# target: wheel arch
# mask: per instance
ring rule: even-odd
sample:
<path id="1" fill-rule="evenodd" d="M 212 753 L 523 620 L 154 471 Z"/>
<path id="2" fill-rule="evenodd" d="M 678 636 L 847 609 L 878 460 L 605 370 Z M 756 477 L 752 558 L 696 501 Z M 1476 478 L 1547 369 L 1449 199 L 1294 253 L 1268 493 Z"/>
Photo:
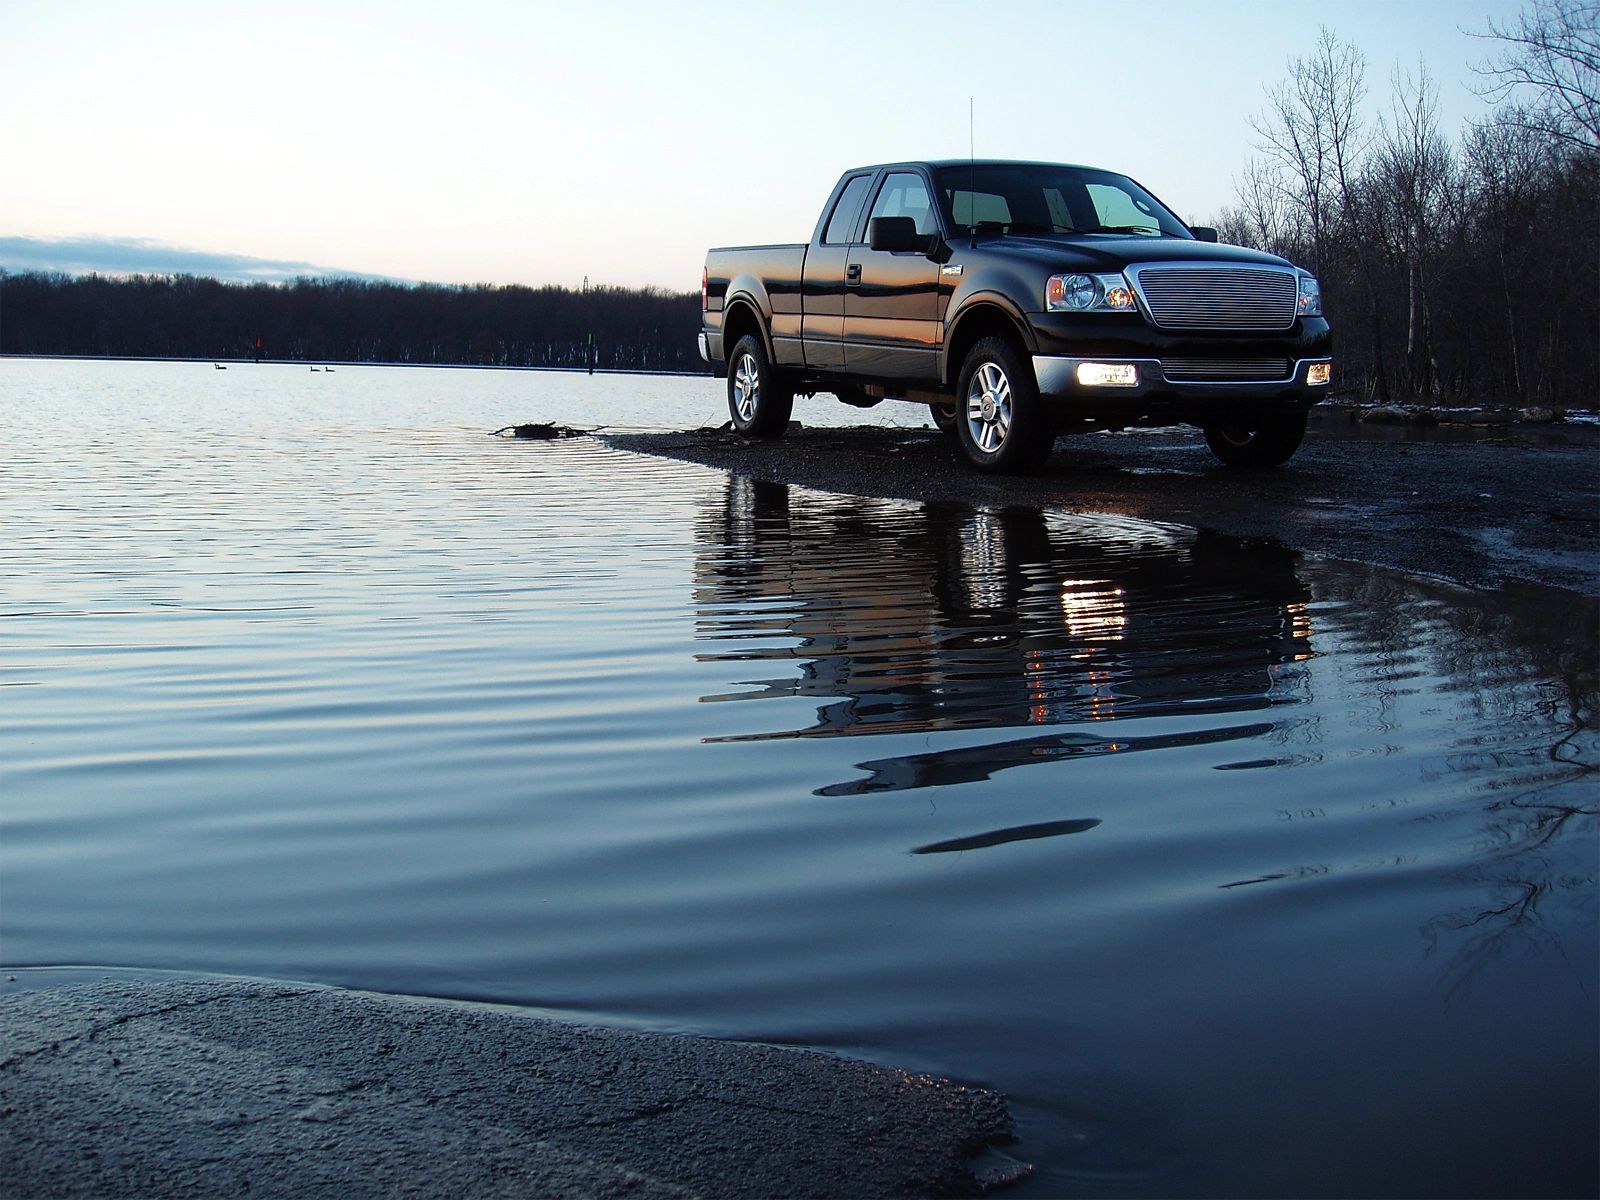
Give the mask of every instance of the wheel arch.
<path id="1" fill-rule="evenodd" d="M 972 347 L 985 337 L 1000 337 L 1018 346 L 1026 356 L 1036 353 L 1037 345 L 1025 316 L 1002 296 L 995 294 L 980 294 L 966 303 L 950 324 L 940 359 L 940 379 L 947 387 L 955 387 L 956 377 Z"/>
<path id="2" fill-rule="evenodd" d="M 731 357 L 734 348 L 742 337 L 753 334 L 761 341 L 769 359 L 773 356 L 773 349 L 766 324 L 752 298 L 742 294 L 730 301 L 725 308 L 723 328 L 723 351 L 725 356 Z"/>

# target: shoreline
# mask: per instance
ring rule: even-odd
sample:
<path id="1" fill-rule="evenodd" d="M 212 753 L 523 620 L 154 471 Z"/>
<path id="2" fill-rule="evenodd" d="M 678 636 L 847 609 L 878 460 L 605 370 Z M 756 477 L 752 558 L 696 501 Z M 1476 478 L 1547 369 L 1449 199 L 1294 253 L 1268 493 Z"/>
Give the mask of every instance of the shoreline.
<path id="1" fill-rule="evenodd" d="M 1568 425 L 1553 439 L 1543 425 L 1483 430 L 1366 429 L 1340 409 L 1319 413 L 1299 453 L 1283 467 L 1257 473 L 1224 468 L 1211 456 L 1197 430 L 1171 428 L 1063 437 L 1039 474 L 989 477 L 967 467 L 952 438 L 934 431 L 873 426 L 813 427 L 797 423 L 779 440 L 747 440 L 713 427 L 670 433 L 600 434 L 612 448 L 701 464 L 764 480 L 871 498 L 1110 514 L 1180 524 L 1246 539 L 1268 539 L 1292 550 L 1395 569 L 1479 590 L 1554 588 L 1600 599 L 1600 428 Z"/>
<path id="2" fill-rule="evenodd" d="M 583 366 L 483 364 L 326 359 L 290 359 L 263 357 L 203 358 L 176 356 L 49 354 L 29 354 L 0 352 L 0 360 L 221 364 L 232 366 L 314 366 L 447 369 L 548 373 L 692 378 L 713 379 L 710 370 L 660 370 L 639 368 L 595 367 L 592 371 Z"/>

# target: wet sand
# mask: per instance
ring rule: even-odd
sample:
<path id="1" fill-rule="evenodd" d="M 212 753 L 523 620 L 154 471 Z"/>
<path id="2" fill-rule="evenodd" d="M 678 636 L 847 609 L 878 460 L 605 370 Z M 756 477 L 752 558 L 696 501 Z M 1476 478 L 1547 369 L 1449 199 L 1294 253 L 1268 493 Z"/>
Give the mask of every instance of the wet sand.
<path id="1" fill-rule="evenodd" d="M 1316 555 L 1389 567 L 1477 588 L 1554 587 L 1600 597 L 1600 430 L 1593 427 L 1506 427 L 1487 430 L 1369 431 L 1356 428 L 1340 410 L 1318 413 L 1301 451 L 1282 468 L 1252 473 L 1220 467 L 1194 429 L 1171 429 L 1061 438 L 1043 471 L 1033 476 L 984 477 L 964 465 L 953 439 L 937 432 L 866 426 L 838 428 L 803 427 L 807 402 L 796 405 L 803 426 L 774 441 L 749 441 L 715 428 L 666 433 L 605 435 L 614 447 L 710 465 L 763 479 L 856 495 L 1118 514 L 1195 527 L 1246 538 L 1266 538 Z"/>

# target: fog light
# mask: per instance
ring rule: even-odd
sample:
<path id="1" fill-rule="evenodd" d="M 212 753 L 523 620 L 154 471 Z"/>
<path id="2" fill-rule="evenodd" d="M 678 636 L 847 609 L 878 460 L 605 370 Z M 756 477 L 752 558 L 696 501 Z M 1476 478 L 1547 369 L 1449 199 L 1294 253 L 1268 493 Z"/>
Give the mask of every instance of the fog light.
<path id="1" fill-rule="evenodd" d="M 1306 381 L 1308 385 L 1327 385 L 1331 378 L 1331 363 L 1324 362 L 1309 364 Z"/>
<path id="2" fill-rule="evenodd" d="M 1139 382 L 1137 365 L 1132 363 L 1108 363 L 1082 362 L 1076 368 L 1076 380 L 1081 386 L 1095 386 L 1128 387 L 1137 386 Z"/>

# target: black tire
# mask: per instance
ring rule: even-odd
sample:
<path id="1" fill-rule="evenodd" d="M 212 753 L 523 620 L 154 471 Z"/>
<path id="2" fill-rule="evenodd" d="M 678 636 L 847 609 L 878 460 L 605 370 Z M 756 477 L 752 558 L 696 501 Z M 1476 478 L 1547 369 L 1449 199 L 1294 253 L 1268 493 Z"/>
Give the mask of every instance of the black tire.
<path id="1" fill-rule="evenodd" d="M 1301 444 L 1307 427 L 1307 413 L 1302 410 L 1203 426 L 1206 443 L 1218 460 L 1231 467 L 1254 469 L 1276 467 L 1291 458 Z"/>
<path id="2" fill-rule="evenodd" d="M 741 337 L 728 360 L 727 382 L 729 411 L 734 429 L 745 436 L 767 438 L 782 436 L 792 415 L 794 392 L 771 363 L 760 338 L 752 334 Z"/>
<path id="3" fill-rule="evenodd" d="M 936 428 L 942 433 L 955 435 L 959 412 L 955 399 L 946 400 L 930 402 L 928 406 Z"/>
<path id="4" fill-rule="evenodd" d="M 1030 361 L 1008 339 L 989 336 L 978 341 L 967 356 L 960 373 L 955 400 L 957 410 L 956 431 L 966 457 L 979 470 L 991 473 L 1022 473 L 1037 470 L 1049 455 L 1054 445 L 1054 432 L 1045 415 Z"/>

